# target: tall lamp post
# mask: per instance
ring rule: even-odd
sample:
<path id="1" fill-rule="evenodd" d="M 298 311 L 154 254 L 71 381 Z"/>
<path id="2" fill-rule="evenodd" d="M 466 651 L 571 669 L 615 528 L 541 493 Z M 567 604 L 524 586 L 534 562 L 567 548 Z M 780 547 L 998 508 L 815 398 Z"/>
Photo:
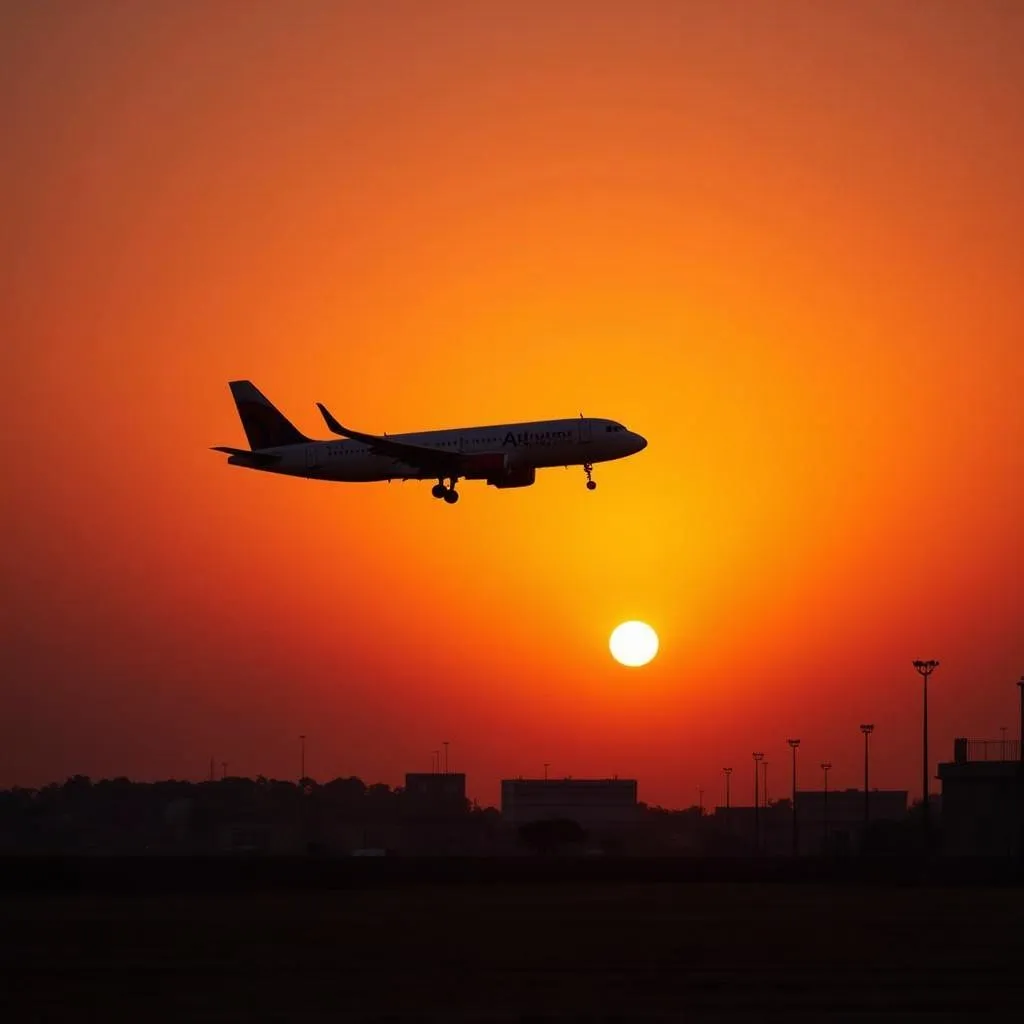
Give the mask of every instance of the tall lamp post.
<path id="1" fill-rule="evenodd" d="M 306 734 L 299 735 L 300 745 L 300 784 L 306 779 L 305 761 L 305 752 Z"/>
<path id="2" fill-rule="evenodd" d="M 796 799 L 797 773 L 797 750 L 800 744 L 800 739 L 788 739 L 787 742 L 792 751 L 792 804 L 791 808 L 792 826 L 792 855 L 796 858 L 798 851 L 798 825 Z"/>
<path id="3" fill-rule="evenodd" d="M 754 752 L 752 756 L 754 763 L 754 821 L 755 843 L 755 852 L 760 853 L 759 803 L 759 765 L 765 755 L 761 752 Z"/>
<path id="4" fill-rule="evenodd" d="M 823 796 L 823 851 L 827 853 L 828 849 L 828 773 L 832 766 L 831 762 L 825 761 L 820 764 L 823 774 L 824 779 Z"/>
<path id="5" fill-rule="evenodd" d="M 732 832 L 730 793 L 730 786 L 731 776 L 733 769 L 730 767 L 722 769 L 725 780 L 725 808 L 726 812 L 724 826 L 730 836 Z"/>
<path id="6" fill-rule="evenodd" d="M 1018 740 L 1018 756 L 1019 760 L 1018 775 L 1018 802 L 1019 812 L 1018 837 L 1019 855 L 1024 859 L 1024 801 L 1020 797 L 1024 790 L 1024 675 L 1022 675 L 1017 682 L 1020 704 L 1020 720 Z"/>
<path id="7" fill-rule="evenodd" d="M 1018 756 L 1020 761 L 1024 764 L 1024 675 L 1022 675 L 1017 683 L 1019 689 L 1020 705 L 1020 720 L 1018 742 Z"/>
<path id="8" fill-rule="evenodd" d="M 928 747 L 928 680 L 931 674 L 939 665 L 939 660 L 915 660 L 912 665 L 922 677 L 923 681 L 923 760 L 922 764 L 923 782 L 922 788 L 923 796 L 923 827 L 926 849 L 930 841 L 929 772 Z"/>
<path id="9" fill-rule="evenodd" d="M 864 839 L 866 840 L 870 812 L 869 779 L 869 738 L 874 728 L 874 724 L 861 724 L 860 729 L 864 735 Z"/>

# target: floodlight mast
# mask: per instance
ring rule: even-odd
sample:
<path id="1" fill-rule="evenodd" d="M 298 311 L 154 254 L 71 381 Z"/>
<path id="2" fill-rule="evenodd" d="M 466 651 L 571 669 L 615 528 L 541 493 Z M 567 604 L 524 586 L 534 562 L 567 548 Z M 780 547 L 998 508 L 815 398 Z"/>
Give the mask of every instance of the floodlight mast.
<path id="1" fill-rule="evenodd" d="M 866 841 L 870 812 L 869 798 L 869 738 L 874 729 L 874 724 L 861 724 L 860 729 L 864 735 L 864 840 Z"/>
<path id="2" fill-rule="evenodd" d="M 795 858 L 798 854 L 798 830 L 797 807 L 797 750 L 800 744 L 800 739 L 788 739 L 787 742 L 792 751 L 792 805 L 791 809 L 792 825 L 792 854 Z"/>
<path id="3" fill-rule="evenodd" d="M 940 664 L 938 660 L 915 660 L 912 664 L 923 679 L 923 754 L 922 773 L 923 777 L 922 794 L 923 804 L 922 808 L 923 818 L 923 827 L 926 849 L 930 842 L 929 771 L 928 748 L 928 680 L 931 674 Z"/>
<path id="4" fill-rule="evenodd" d="M 759 796 L 758 794 L 760 782 L 759 775 L 759 765 L 764 756 L 763 752 L 754 752 L 752 755 L 754 763 L 754 821 L 755 843 L 755 853 L 760 853 L 759 801 Z"/>
<path id="5" fill-rule="evenodd" d="M 828 761 L 823 761 L 820 765 L 823 772 L 824 781 L 823 794 L 823 852 L 828 853 L 828 772 L 832 767 L 832 763 Z"/>

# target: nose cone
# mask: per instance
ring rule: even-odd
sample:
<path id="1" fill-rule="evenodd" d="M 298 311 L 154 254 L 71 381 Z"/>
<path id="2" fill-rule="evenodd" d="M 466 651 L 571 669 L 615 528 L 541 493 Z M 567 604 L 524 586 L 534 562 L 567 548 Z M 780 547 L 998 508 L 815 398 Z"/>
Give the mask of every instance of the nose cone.
<path id="1" fill-rule="evenodd" d="M 647 439 L 635 432 L 631 432 L 631 436 L 633 453 L 639 452 L 646 448 L 648 444 Z"/>

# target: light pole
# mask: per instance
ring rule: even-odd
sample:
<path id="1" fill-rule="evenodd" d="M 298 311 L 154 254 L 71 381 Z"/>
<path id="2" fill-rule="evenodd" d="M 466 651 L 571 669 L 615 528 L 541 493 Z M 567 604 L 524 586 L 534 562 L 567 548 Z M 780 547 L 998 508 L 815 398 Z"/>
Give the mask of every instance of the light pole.
<path id="1" fill-rule="evenodd" d="M 722 769 L 725 779 L 725 805 L 727 816 L 730 809 L 730 780 L 733 769 L 730 767 Z"/>
<path id="2" fill-rule="evenodd" d="M 754 752 L 752 756 L 754 763 L 754 822 L 755 844 L 755 852 L 760 853 L 759 807 L 759 765 L 765 755 L 761 752 Z"/>
<path id="3" fill-rule="evenodd" d="M 828 773 L 832 766 L 831 762 L 825 761 L 820 764 L 824 776 L 823 799 L 823 849 L 827 854 L 828 848 Z"/>
<path id="4" fill-rule="evenodd" d="M 1017 683 L 1019 691 L 1020 703 L 1020 721 L 1018 741 L 1018 752 L 1019 760 L 1024 764 L 1024 675 L 1022 675 Z"/>
<path id="5" fill-rule="evenodd" d="M 1018 775 L 1018 794 L 1024 791 L 1024 674 L 1016 682 L 1019 690 L 1020 712 L 1020 720 L 1018 742 L 1018 756 L 1019 760 Z M 1024 801 L 1018 796 L 1019 817 L 1018 824 L 1018 844 L 1022 846 L 1021 853 L 1024 857 Z"/>
<path id="6" fill-rule="evenodd" d="M 703 818 L 703 789 L 700 787 L 697 788 L 698 794 L 698 801 L 699 817 Z"/>
<path id="7" fill-rule="evenodd" d="M 798 827 L 796 797 L 797 775 L 797 750 L 800 744 L 800 739 L 788 739 L 787 742 L 792 751 L 792 804 L 791 808 L 792 828 L 792 855 L 796 858 L 798 851 Z"/>
<path id="8" fill-rule="evenodd" d="M 913 665 L 923 679 L 923 760 L 922 764 L 923 780 L 923 827 L 926 849 L 930 840 L 929 773 L 928 746 L 928 681 L 930 674 L 940 665 L 938 660 L 914 660 Z"/>
<path id="9" fill-rule="evenodd" d="M 300 784 L 306 779 L 305 763 L 305 751 L 306 735 L 302 733 L 299 737 L 300 743 Z"/>
<path id="10" fill-rule="evenodd" d="M 548 779 L 548 770 L 550 766 L 550 762 L 545 762 L 543 765 L 543 773 L 544 771 L 543 777 L 545 781 Z"/>
<path id="11" fill-rule="evenodd" d="M 864 838 L 866 842 L 869 817 L 869 738 L 874 728 L 874 724 L 861 724 L 860 729 L 864 735 Z"/>
<path id="12" fill-rule="evenodd" d="M 449 741 L 443 741 L 444 752 L 443 767 L 443 773 L 446 774 L 448 773 L 448 753 Z"/>

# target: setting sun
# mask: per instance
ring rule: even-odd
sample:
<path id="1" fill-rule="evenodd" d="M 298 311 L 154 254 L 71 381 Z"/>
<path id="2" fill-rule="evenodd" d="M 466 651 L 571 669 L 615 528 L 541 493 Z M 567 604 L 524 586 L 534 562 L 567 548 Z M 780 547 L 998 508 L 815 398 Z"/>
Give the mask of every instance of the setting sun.
<path id="1" fill-rule="evenodd" d="M 657 653 L 659 644 L 658 637 L 653 628 L 647 624 L 639 621 L 629 621 L 621 624 L 612 632 L 609 643 L 612 655 L 620 663 L 629 667 L 640 667 L 651 661 Z"/>

